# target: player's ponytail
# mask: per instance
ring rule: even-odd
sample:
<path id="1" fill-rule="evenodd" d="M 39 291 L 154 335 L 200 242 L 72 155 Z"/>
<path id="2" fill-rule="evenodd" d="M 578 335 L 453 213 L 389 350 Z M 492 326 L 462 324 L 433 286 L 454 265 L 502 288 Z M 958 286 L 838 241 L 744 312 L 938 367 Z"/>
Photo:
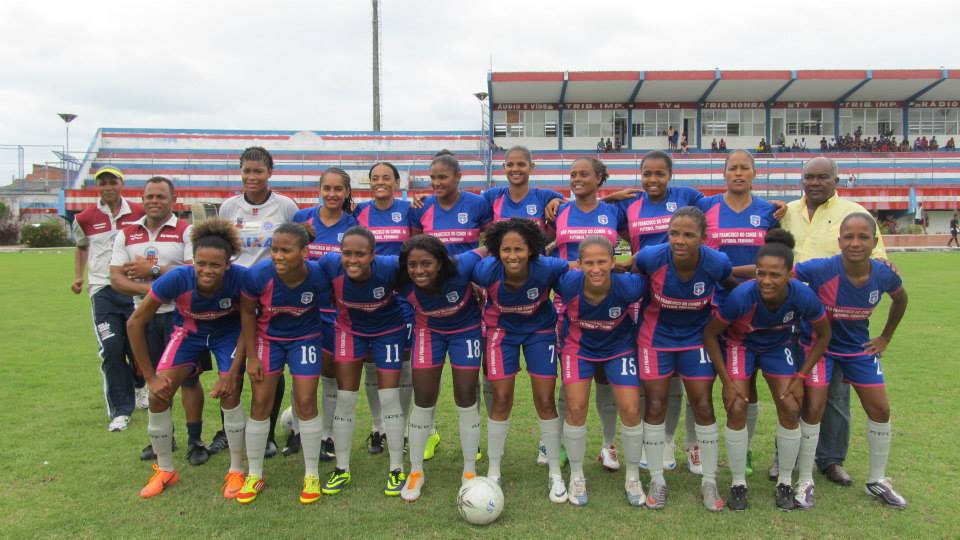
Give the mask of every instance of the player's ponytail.
<path id="1" fill-rule="evenodd" d="M 236 227 L 229 221 L 217 218 L 212 218 L 195 225 L 191 229 L 191 238 L 194 256 L 199 248 L 213 248 L 222 250 L 225 254 L 228 261 L 241 250 L 241 242 Z"/>
<path id="2" fill-rule="evenodd" d="M 795 246 L 795 240 L 791 233 L 781 228 L 776 228 L 768 231 L 765 237 L 765 244 L 759 249 L 755 260 L 759 261 L 761 257 L 770 256 L 782 259 L 788 271 L 792 270 L 794 261 L 793 249 Z"/>

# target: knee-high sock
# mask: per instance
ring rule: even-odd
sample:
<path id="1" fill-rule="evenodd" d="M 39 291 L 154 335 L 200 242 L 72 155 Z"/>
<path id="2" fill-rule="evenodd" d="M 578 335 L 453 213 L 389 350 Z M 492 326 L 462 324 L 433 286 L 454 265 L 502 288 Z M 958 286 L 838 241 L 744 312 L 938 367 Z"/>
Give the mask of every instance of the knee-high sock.
<path id="1" fill-rule="evenodd" d="M 324 440 L 332 437 L 333 431 L 334 416 L 337 403 L 337 395 L 338 389 L 336 379 L 332 377 L 321 377 L 322 395 L 322 436 Z"/>
<path id="2" fill-rule="evenodd" d="M 727 451 L 727 457 L 732 479 L 732 485 L 746 485 L 746 457 L 748 442 L 748 434 L 746 428 L 738 430 L 726 426 L 725 433 L 725 439 Z"/>
<path id="3" fill-rule="evenodd" d="M 680 377 L 671 377 L 669 382 L 668 399 L 665 418 L 665 440 L 673 443 L 677 425 L 678 427 L 683 404 L 683 386 Z"/>
<path id="4" fill-rule="evenodd" d="M 312 476 L 319 477 L 319 454 L 321 449 L 322 439 L 321 435 L 322 429 L 322 418 L 318 415 L 311 419 L 302 421 L 300 423 L 301 444 L 305 467 L 305 476 Z"/>
<path id="5" fill-rule="evenodd" d="M 230 466 L 229 470 L 232 472 L 243 472 L 244 436 L 246 421 L 244 411 L 242 405 L 238 404 L 234 409 L 221 409 L 223 416 L 223 425 L 229 447 L 230 459 Z"/>
<path id="6" fill-rule="evenodd" d="M 568 423 L 564 423 L 563 428 L 563 440 L 567 451 L 570 467 L 570 473 L 571 479 L 584 477 L 583 470 L 583 466 L 586 444 L 586 425 L 580 426 L 572 426 Z"/>
<path id="7" fill-rule="evenodd" d="M 409 424 L 410 435 L 409 436 L 409 452 L 411 467 L 411 472 L 423 472 L 423 455 L 427 440 L 433 429 L 433 417 L 435 407 L 422 408 L 414 404 L 411 413 Z"/>
<path id="8" fill-rule="evenodd" d="M 248 474 L 252 475 L 263 476 L 263 468 L 265 447 L 268 437 L 270 424 L 269 419 L 261 420 L 255 420 L 249 417 L 246 422 L 245 433 L 245 442 L 248 465 Z"/>
<path id="9" fill-rule="evenodd" d="M 688 449 L 697 444 L 696 423 L 694 412 L 688 400 L 686 400 L 685 417 L 685 449 Z"/>
<path id="10" fill-rule="evenodd" d="M 560 461 L 561 453 L 561 440 L 562 424 L 559 418 L 555 418 L 548 420 L 540 420 L 541 439 L 546 449 L 546 455 L 548 460 L 549 472 L 550 475 L 561 475 L 561 465 Z"/>
<path id="11" fill-rule="evenodd" d="M 819 438 L 820 424 L 808 424 L 801 419 L 800 421 L 801 439 L 797 463 L 798 475 L 798 482 L 813 481 L 812 472 L 813 472 L 815 453 Z"/>
<path id="12" fill-rule="evenodd" d="M 401 408 L 405 419 L 409 419 L 411 411 L 411 406 L 413 393 L 412 378 L 412 361 L 403 362 L 401 369 L 399 385 L 399 392 Z"/>
<path id="13" fill-rule="evenodd" d="M 665 423 L 656 424 L 644 423 L 644 446 L 646 453 L 648 467 L 651 477 L 651 481 L 663 482 L 663 455 L 666 437 L 665 428 Z"/>
<path id="14" fill-rule="evenodd" d="M 884 423 L 876 422 L 867 419 L 867 437 L 869 460 L 869 475 L 866 483 L 872 483 L 880 480 L 885 477 L 885 470 L 891 444 L 892 435 L 891 424 L 889 421 Z"/>
<path id="15" fill-rule="evenodd" d="M 557 407 L 558 417 L 560 421 L 561 427 L 561 432 L 563 426 L 565 422 L 566 402 L 566 394 L 564 385 L 561 383 L 559 386 L 559 391 L 557 401 Z"/>
<path id="16" fill-rule="evenodd" d="M 285 378 L 282 374 L 278 379 L 277 386 L 272 410 L 270 414 L 268 438 L 269 441 L 274 441 L 276 426 L 282 407 L 283 398 L 285 393 Z"/>
<path id="17" fill-rule="evenodd" d="M 596 408 L 601 421 L 601 429 L 603 441 L 605 447 L 615 444 L 617 419 L 617 408 L 612 389 L 609 384 L 596 384 L 595 401 Z"/>
<path id="18" fill-rule="evenodd" d="M 801 432 L 800 428 L 790 429 L 784 427 L 778 423 L 776 436 L 778 452 L 779 476 L 778 483 L 792 485 L 792 474 L 796 464 L 801 442 Z"/>
<path id="19" fill-rule="evenodd" d="M 488 419 L 488 447 L 487 451 L 489 460 L 488 477 L 495 479 L 501 477 L 501 464 L 504 453 L 505 445 L 509 430 L 509 419 L 502 421 L 497 421 L 492 419 Z"/>
<path id="20" fill-rule="evenodd" d="M 719 431 L 716 422 L 706 426 L 695 425 L 696 438 L 701 454 L 702 476 L 702 482 L 709 482 L 716 483 L 716 474 L 718 462 L 719 446 Z"/>
<path id="21" fill-rule="evenodd" d="M 403 469 L 403 442 L 405 427 L 405 420 L 400 401 L 400 393 L 399 388 L 379 389 L 379 399 L 382 409 L 383 426 L 387 435 L 390 470 Z"/>
<path id="22" fill-rule="evenodd" d="M 336 454 L 337 469 L 349 471 L 350 466 L 350 455 L 355 424 L 355 409 L 359 393 L 355 391 L 338 390 L 336 408 L 333 426 L 333 436 Z"/>
<path id="23" fill-rule="evenodd" d="M 476 456 L 480 441 L 481 436 L 480 417 L 478 409 L 478 404 L 466 407 L 457 407 L 458 419 L 461 447 L 463 459 L 463 473 L 476 474 Z"/>
<path id="24" fill-rule="evenodd" d="M 639 480 L 639 464 L 641 459 L 643 444 L 643 422 L 634 426 L 627 426 L 621 423 L 621 436 L 624 449 L 625 462 L 625 477 L 627 481 L 635 480 Z"/>
<path id="25" fill-rule="evenodd" d="M 158 413 L 148 412 L 148 434 L 154 451 L 157 457 L 157 461 L 159 469 L 167 472 L 174 471 L 172 449 L 173 428 L 172 417 L 172 409 L 170 408 Z"/>
<path id="26" fill-rule="evenodd" d="M 378 385 L 376 364 L 372 362 L 364 362 L 364 384 L 367 401 L 370 409 L 372 422 L 372 430 L 380 433 L 384 433 L 383 417 L 381 401 L 378 391 Z"/>
<path id="27" fill-rule="evenodd" d="M 759 403 L 747 403 L 747 417 L 746 426 L 748 433 L 748 449 L 752 444 L 752 440 L 755 434 L 757 421 L 759 415 L 760 407 Z"/>

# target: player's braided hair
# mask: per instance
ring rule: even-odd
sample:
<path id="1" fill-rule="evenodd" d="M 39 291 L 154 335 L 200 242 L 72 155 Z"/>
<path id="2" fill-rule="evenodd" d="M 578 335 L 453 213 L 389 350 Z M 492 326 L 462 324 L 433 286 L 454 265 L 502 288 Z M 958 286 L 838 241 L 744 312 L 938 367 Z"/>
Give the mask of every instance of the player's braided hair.
<path id="1" fill-rule="evenodd" d="M 260 146 L 253 146 L 245 149 L 240 156 L 240 164 L 242 168 L 244 161 L 253 161 L 260 162 L 267 166 L 268 169 L 272 170 L 274 166 L 272 155 L 264 148 Z"/>
<path id="2" fill-rule="evenodd" d="M 504 236 L 508 233 L 512 232 L 521 236 L 530 251 L 529 262 L 537 261 L 540 253 L 545 249 L 546 241 L 542 232 L 536 223 L 528 219 L 512 218 L 494 223 L 486 233 L 484 242 L 490 255 L 500 260 L 500 249 Z"/>
<path id="3" fill-rule="evenodd" d="M 587 161 L 591 166 L 595 174 L 599 179 L 599 185 L 603 185 L 609 177 L 608 169 L 602 161 L 596 158 L 587 156 L 589 157 L 581 157 L 574 161 L 575 164 L 578 161 Z"/>
<path id="4" fill-rule="evenodd" d="M 692 220 L 696 224 L 702 238 L 706 238 L 707 225 L 704 213 L 698 208 L 691 206 L 687 206 L 677 209 L 671 217 L 668 225 L 672 225 L 674 221 L 682 217 L 685 217 Z"/>
<path id="5" fill-rule="evenodd" d="M 353 211 L 353 207 L 351 183 L 351 179 L 348 173 L 344 170 L 338 167 L 328 167 L 322 174 L 320 178 L 321 185 L 328 175 L 338 175 L 345 186 L 347 194 L 342 205 L 342 210 L 347 213 L 351 213 Z"/>
<path id="6" fill-rule="evenodd" d="M 217 218 L 212 218 L 192 226 L 191 231 L 191 238 L 193 245 L 193 251 L 195 255 L 198 249 L 208 247 L 223 250 L 228 260 L 242 249 L 239 235 L 235 226 L 229 221 Z"/>
<path id="7" fill-rule="evenodd" d="M 281 234 L 285 234 L 291 236 L 297 240 L 300 249 L 304 248 L 312 241 L 312 237 L 305 227 L 299 223 L 289 222 L 281 225 L 274 230 L 274 236 Z"/>

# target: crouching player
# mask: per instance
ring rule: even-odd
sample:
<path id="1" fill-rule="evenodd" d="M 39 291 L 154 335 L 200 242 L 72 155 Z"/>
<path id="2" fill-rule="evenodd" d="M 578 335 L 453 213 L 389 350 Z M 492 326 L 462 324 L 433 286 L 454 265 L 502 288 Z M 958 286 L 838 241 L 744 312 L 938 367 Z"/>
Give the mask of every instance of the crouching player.
<path id="1" fill-rule="evenodd" d="M 224 482 L 223 495 L 227 498 L 235 498 L 244 481 L 242 455 L 244 430 L 244 414 L 240 401 L 242 363 L 233 361 L 240 333 L 239 306 L 244 267 L 230 264 L 231 257 L 240 250 L 240 242 L 235 227 L 227 221 L 214 219 L 192 227 L 193 265 L 176 267 L 162 276 L 156 281 L 127 323 L 128 333 L 137 364 L 145 375 L 150 392 L 149 405 L 148 433 L 157 458 L 156 471 L 139 495 L 145 498 L 156 496 L 178 481 L 178 474 L 173 466 L 172 450 L 173 432 L 171 400 L 184 380 L 200 372 L 200 359 L 212 353 L 216 358 L 220 377 L 211 395 L 220 397 L 227 437 L 230 443 L 230 467 Z M 151 363 L 145 335 L 145 328 L 160 306 L 174 302 L 175 310 L 173 334 L 156 368 Z"/>

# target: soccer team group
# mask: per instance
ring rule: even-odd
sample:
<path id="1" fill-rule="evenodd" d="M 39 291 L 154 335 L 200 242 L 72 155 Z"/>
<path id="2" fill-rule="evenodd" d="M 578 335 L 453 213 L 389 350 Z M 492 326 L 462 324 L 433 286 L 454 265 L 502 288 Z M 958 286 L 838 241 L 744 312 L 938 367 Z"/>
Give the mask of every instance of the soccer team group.
<path id="1" fill-rule="evenodd" d="M 601 161 L 587 156 L 571 163 L 570 197 L 528 185 L 536 167 L 526 147 L 508 150 L 503 165 L 508 184 L 477 195 L 460 190 L 461 167 L 452 153 L 439 152 L 429 166 L 433 195 L 403 201 L 396 167 L 378 162 L 369 169 L 372 199 L 355 205 L 347 172 L 331 167 L 320 178 L 319 206 L 300 210 L 292 200 L 269 189 L 274 160 L 265 148 L 251 146 L 239 157 L 243 193 L 225 201 L 216 218 L 192 226 L 174 215 L 175 185 L 163 176 L 145 182 L 142 205 L 122 198 L 123 172 L 106 166 L 95 173 L 100 202 L 77 216 L 74 226 L 78 247 L 73 291 L 81 293 L 86 271 L 101 354 L 110 431 L 124 431 L 135 407 L 148 408 L 149 445 L 140 457 L 157 462 L 141 496 L 154 497 L 177 482 L 171 407 L 178 389 L 186 418 L 189 463 L 202 464 L 213 451 L 230 450 L 222 496 L 249 505 L 265 487 L 264 459 L 278 451 L 273 437 L 287 370 L 292 376 L 293 432 L 283 454 L 301 452 L 306 469 L 299 501 L 307 505 L 346 489 L 352 481 L 350 458 L 360 385 L 363 379 L 373 421 L 369 451 L 390 450 L 384 494 L 415 502 L 425 492 L 425 465 L 440 440 L 433 419 L 446 361 L 451 365 L 465 480 L 476 476 L 481 438 L 481 410 L 486 409 L 488 477 L 498 483 L 521 358 L 529 374 L 541 437 L 538 462 L 548 466 L 547 496 L 552 502 L 586 506 L 586 420 L 592 386 L 604 440 L 599 459 L 607 470 L 625 469 L 625 499 L 630 506 L 663 509 L 669 496 L 663 470 L 676 468 L 674 438 L 683 402 L 687 402 L 687 463 L 702 478 L 700 494 L 707 511 L 747 509 L 747 476 L 753 472 L 751 440 L 758 418 L 757 373 L 762 372 L 776 406 L 775 505 L 782 510 L 814 507 L 814 466 L 840 485 L 853 483 L 842 467 L 849 437 L 849 385 L 853 386 L 866 412 L 870 467 L 864 490 L 887 505 L 903 509 L 907 504 L 884 474 L 892 435 L 880 359 L 906 309 L 907 296 L 895 267 L 887 263 L 875 220 L 860 206 L 837 195 L 837 165 L 823 156 L 806 162 L 801 177 L 802 199 L 785 204 L 751 195 L 756 166 L 749 151 L 733 151 L 725 162 L 726 192 L 708 198 L 690 188 L 670 186 L 671 156 L 654 150 L 641 163 L 642 188 L 599 197 L 608 172 Z M 201 440 L 204 393 L 198 377 L 214 363 L 219 375 L 210 395 L 220 400 L 223 426 L 208 448 Z M 720 434 L 711 396 L 719 377 L 726 418 L 724 437 L 732 483 L 725 498 L 716 487 Z M 882 333 L 871 338 L 868 319 L 885 292 L 893 300 Z M 620 237 L 631 244 L 630 260 L 617 260 L 614 247 Z M 848 407 L 827 429 L 827 402 Z M 248 413 L 239 398 L 246 381 L 252 394 Z M 335 460 L 335 470 L 321 478 L 319 461 Z M 562 462 L 569 461 L 569 480 L 562 478 Z M 619 417 L 621 453 L 614 443 Z M 650 472 L 645 491 L 639 469 Z"/>

